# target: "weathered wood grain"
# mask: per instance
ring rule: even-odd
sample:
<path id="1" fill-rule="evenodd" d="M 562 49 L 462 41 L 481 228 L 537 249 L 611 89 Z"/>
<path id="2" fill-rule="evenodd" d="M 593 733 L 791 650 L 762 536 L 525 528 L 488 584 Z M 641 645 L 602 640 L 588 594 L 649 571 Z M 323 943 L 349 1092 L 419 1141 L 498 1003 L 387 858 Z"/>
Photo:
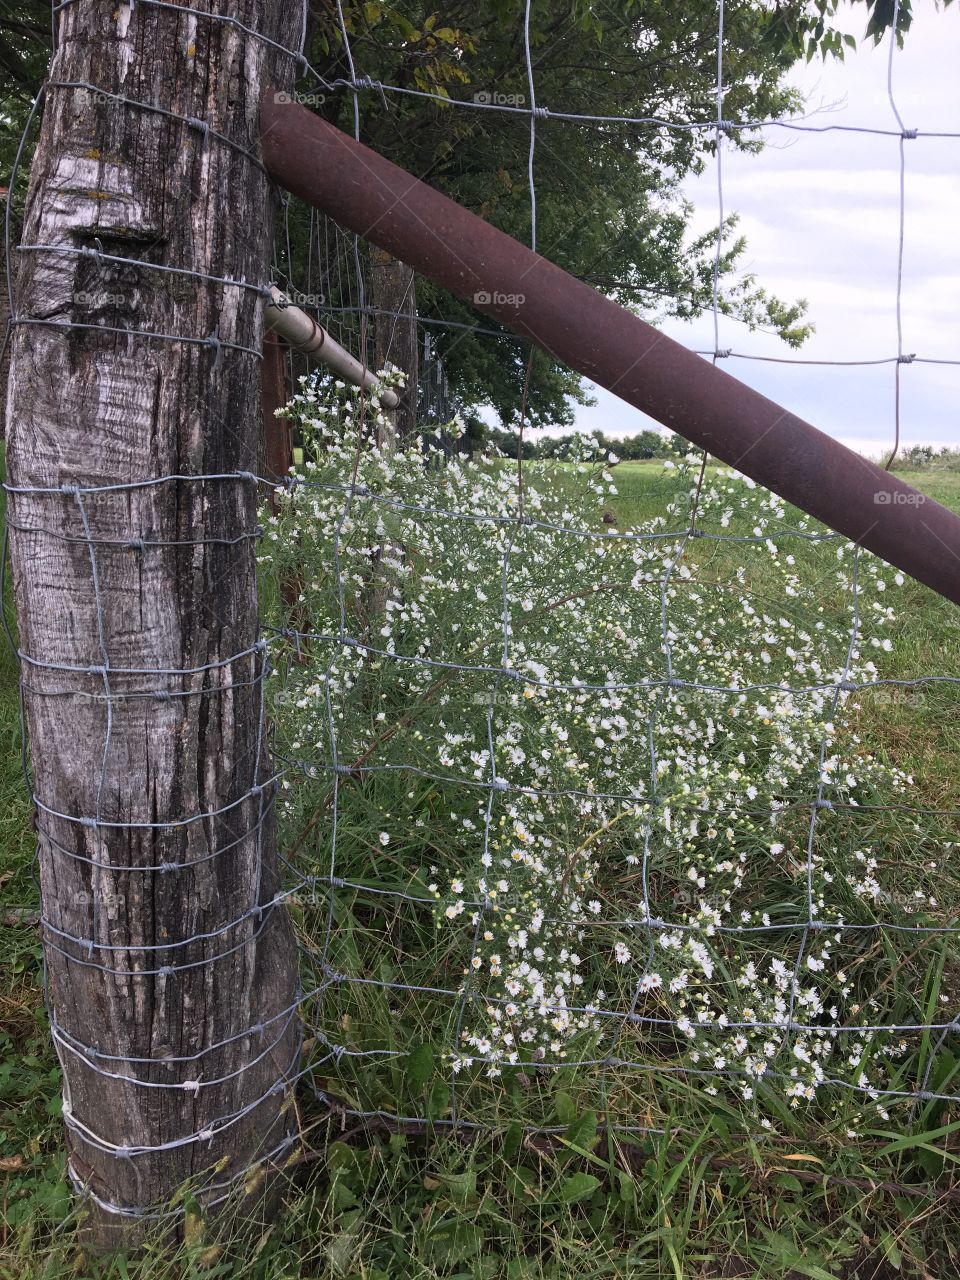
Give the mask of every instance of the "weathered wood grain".
<path id="1" fill-rule="evenodd" d="M 122 1206 L 151 1206 L 217 1164 L 214 1182 L 225 1183 L 281 1141 L 292 1125 L 284 1079 L 294 1070 L 298 1041 L 295 995 L 295 945 L 284 909 L 266 907 L 278 887 L 272 809 L 262 731 L 255 565 L 256 492 L 249 480 L 186 480 L 99 494 L 11 494 L 11 549 L 22 651 L 28 656 L 23 673 L 40 836 L 40 869 L 51 1012 L 65 1035 L 106 1055 L 95 1069 L 61 1045 L 71 1168 L 103 1200 Z M 156 263 L 263 285 L 266 281 L 275 213 L 270 182 L 243 151 L 258 152 L 258 102 L 264 82 L 290 86 L 296 62 L 233 24 L 144 4 L 79 0 L 63 9 L 26 208 L 22 243 L 88 249 L 133 260 L 121 266 L 86 255 L 29 250 L 20 254 L 8 406 L 8 483 L 17 488 L 87 487 L 257 469 L 260 361 L 225 344 L 262 348 L 262 300 L 254 290 L 148 269 Z M 300 0 L 237 0 L 222 11 L 288 48 L 300 43 Z M 195 125 L 65 83 L 85 82 L 118 96 L 202 121 L 236 147 Z M 103 1239 L 138 1225 L 102 1211 L 96 1229 Z M 219 339 L 223 346 L 138 338 L 137 331 Z M 112 1147 L 163 1149 L 123 1156 Z M 129 334 L 74 327 L 111 326 Z"/>
<path id="2" fill-rule="evenodd" d="M 393 416 L 397 437 L 404 439 L 416 429 L 419 368 L 419 356 L 415 275 L 410 267 L 379 248 L 370 247 L 369 282 L 372 308 L 375 312 L 374 341 L 374 369 L 378 372 L 389 362 L 407 374 L 404 388 L 398 391 L 400 402 Z"/>

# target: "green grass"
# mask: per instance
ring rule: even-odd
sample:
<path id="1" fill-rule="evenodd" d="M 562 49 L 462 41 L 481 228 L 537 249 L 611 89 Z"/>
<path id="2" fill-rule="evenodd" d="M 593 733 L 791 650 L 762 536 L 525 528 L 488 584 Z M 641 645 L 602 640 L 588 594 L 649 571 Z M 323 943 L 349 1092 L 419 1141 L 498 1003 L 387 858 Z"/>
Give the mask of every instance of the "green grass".
<path id="1" fill-rule="evenodd" d="M 14 1235 L 23 1248 L 36 1222 L 61 1219 L 70 1207 L 62 1172 L 60 1106 L 60 1072 L 53 1054 L 41 996 L 41 948 L 35 923 L 39 908 L 32 812 L 22 762 L 17 658 L 6 636 L 0 636 L 0 881 L 0 956 L 3 962 L 0 983 L 0 1176 L 5 1182 L 0 1232 L 5 1240 Z M 14 633 L 15 616 L 7 566 L 2 601 L 6 626 Z M 4 493 L 0 489 L 0 514 L 2 518 Z M 0 1251 L 0 1275 L 6 1260 Z"/>
<path id="2" fill-rule="evenodd" d="M 895 764 L 917 777 L 925 806 L 960 808 L 960 704 L 951 686 L 928 686 L 917 689 L 887 689 L 863 693 L 858 719 L 863 737 Z M 906 680 L 930 674 L 959 674 L 960 666 L 960 608 L 953 607 L 928 588 L 910 579 L 898 595 L 899 626 L 894 637 L 894 650 L 885 663 L 884 674 Z M 614 471 L 618 493 L 611 506 L 620 527 L 627 528 L 662 511 L 662 462 L 621 463 Z M 960 471 L 898 470 L 896 476 L 953 510 L 960 512 Z M 740 561 L 735 547 L 716 551 L 718 578 Z M 824 563 L 823 548 L 810 548 L 806 554 L 806 570 L 814 576 Z M 833 596 L 833 604 L 843 604 L 842 597 Z"/>
<path id="3" fill-rule="evenodd" d="M 287 1209 L 269 1229 L 220 1249 L 196 1226 L 176 1253 L 160 1242 L 147 1246 L 143 1258 L 86 1258 L 77 1251 L 62 1168 L 58 1071 L 46 1036 L 40 988 L 40 948 L 32 922 L 3 917 L 1 1116 L 0 1121 L 0 1276 L 225 1277 L 386 1280 L 436 1276 L 499 1280 L 629 1277 L 886 1280 L 896 1276 L 951 1278 L 960 1272 L 960 1110 L 929 1101 L 850 1141 L 843 1112 L 812 1126 L 809 1114 L 783 1114 L 776 1137 L 743 1137 L 737 1117 L 679 1078 L 636 1085 L 628 1100 L 637 1123 L 653 1122 L 680 1135 L 626 1138 L 607 1131 L 592 1099 L 559 1089 L 546 1104 L 562 1134 L 552 1143 L 531 1140 L 511 1125 L 473 1138 L 358 1128 L 351 1121 L 326 1118 L 304 1104 L 304 1148 L 288 1171 Z M 917 778 L 917 804 L 960 808 L 960 703 L 947 686 L 863 694 L 856 726 L 867 743 Z M 36 910 L 31 813 L 21 775 L 15 662 L 5 649 L 0 657 L 0 809 L 3 899 L 11 907 Z M 958 670 L 960 613 L 917 583 L 901 592 L 901 623 L 883 672 L 901 677 Z M 891 982 L 919 992 L 929 1018 L 945 985 L 956 982 L 957 959 L 941 937 L 928 945 L 879 943 Z M 619 465 L 611 511 L 622 529 L 661 511 L 666 490 L 659 463 Z M 932 496 L 960 511 L 960 473 L 899 473 Z M 738 558 L 736 549 L 703 542 L 697 549 L 699 567 L 722 581 Z M 947 856 L 937 886 L 945 919 L 960 916 L 960 879 Z M 810 546 L 802 551 L 808 573 L 824 579 L 824 608 L 841 608 L 828 581 L 830 551 Z M 352 1014 L 389 1029 L 393 1020 L 381 993 L 373 990 Z M 905 888 L 917 872 L 908 858 L 912 832 L 908 822 L 890 836 L 902 850 Z M 946 1054 L 934 1087 L 956 1093 L 959 1069 Z M 398 1100 L 423 1086 L 409 1067 L 392 1081 Z M 761 567 L 749 574 L 746 588 L 762 597 L 767 584 Z M 960 839 L 955 821 L 941 839 Z"/>

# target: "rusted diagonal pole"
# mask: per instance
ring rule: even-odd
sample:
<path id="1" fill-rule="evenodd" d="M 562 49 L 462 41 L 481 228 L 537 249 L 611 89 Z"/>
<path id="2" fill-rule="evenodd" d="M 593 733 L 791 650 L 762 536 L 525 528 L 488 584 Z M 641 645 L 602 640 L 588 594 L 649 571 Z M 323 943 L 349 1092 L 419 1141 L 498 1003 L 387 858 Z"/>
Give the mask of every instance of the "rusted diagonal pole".
<path id="1" fill-rule="evenodd" d="M 956 603 L 960 603 L 960 517 L 701 358 L 397 166 L 294 103 L 280 101 L 268 89 L 262 104 L 262 148 L 266 167 L 280 184 L 545 350 L 554 357 Z"/>

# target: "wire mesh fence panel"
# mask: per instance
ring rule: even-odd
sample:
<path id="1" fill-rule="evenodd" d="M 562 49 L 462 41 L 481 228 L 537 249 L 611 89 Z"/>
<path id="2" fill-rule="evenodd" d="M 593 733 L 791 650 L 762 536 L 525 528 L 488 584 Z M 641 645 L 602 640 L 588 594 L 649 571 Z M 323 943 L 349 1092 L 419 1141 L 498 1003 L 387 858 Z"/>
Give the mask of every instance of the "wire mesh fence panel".
<path id="1" fill-rule="evenodd" d="M 69 867 L 89 900 L 89 932 L 73 934 L 43 919 L 47 952 L 149 988 L 263 945 L 272 915 L 288 911 L 300 946 L 300 985 L 293 998 L 230 1033 L 258 1045 L 240 1071 L 276 1067 L 264 1090 L 173 1143 L 205 1147 L 298 1080 L 317 1103 L 358 1121 L 416 1130 L 564 1132 L 586 1110 L 620 1135 L 695 1129 L 715 1119 L 743 1133 L 776 1132 L 797 1111 L 823 1131 L 933 1119 L 956 1100 L 957 963 L 956 860 L 959 802 L 904 770 L 879 733 L 886 708 L 951 724 L 960 686 L 952 670 L 897 671 L 890 658 L 905 601 L 903 576 L 739 475 L 692 454 L 665 467 L 635 521 L 617 520 L 617 461 L 587 441 L 565 462 L 531 462 L 457 449 L 456 397 L 445 369 L 459 332 L 525 363 L 525 347 L 502 329 L 439 315 L 384 314 L 371 302 L 365 246 L 318 212 L 285 197 L 272 282 L 203 275 L 203 284 L 264 296 L 276 282 L 367 364 L 377 335 L 411 325 L 423 359 L 422 434 L 391 442 L 378 396 L 318 376 L 292 354 L 288 406 L 299 459 L 280 486 L 244 469 L 7 489 L 20 548 L 54 538 L 83 568 L 64 610 L 86 615 L 102 644 L 75 661 L 19 649 L 24 699 L 82 695 L 102 707 L 103 738 L 90 753 L 103 801 L 95 812 L 62 810 L 42 793 L 34 796 L 47 869 Z M 243 507 L 224 554 L 257 561 L 263 614 L 244 649 L 217 663 L 140 667 L 116 649 L 98 576 L 105 557 L 188 555 L 191 540 L 153 537 L 149 507 L 159 488 Z M 810 118 L 728 119 L 725 6 L 717 6 L 715 110 L 700 120 L 592 115 L 539 96 L 529 0 L 518 33 L 528 85 L 524 103 L 461 99 L 374 80 L 353 54 L 349 25 L 337 2 L 346 78 L 326 80 L 289 48 L 309 92 L 347 95 L 358 138 L 363 114 L 403 96 L 436 97 L 449 113 L 499 113 L 504 128 L 528 130 L 529 244 L 544 251 L 538 143 L 545 130 L 623 128 L 714 140 L 719 224 L 709 292 L 715 339 L 707 358 L 770 359 L 721 347 L 725 146 L 749 134 L 845 129 Z M 110 819 L 112 719 L 132 700 L 155 707 L 154 733 L 175 735 L 178 699 L 215 697 L 226 688 L 258 722 L 246 791 L 213 810 Z M 117 873 L 190 897 L 204 872 L 277 819 L 283 884 L 265 893 L 255 858 L 250 894 L 219 927 L 136 944 L 109 942 Z M 192 1096 L 223 1080 L 216 1043 L 194 1052 L 149 1054 L 90 1040 L 53 1005 L 50 1019 L 67 1086 L 67 1122 L 89 1144 L 133 1160 L 158 1148 L 104 1140 L 68 1102 L 78 1071 Z M 900 444 L 900 366 L 925 362 L 906 350 L 902 312 L 907 144 L 920 135 L 953 145 L 958 134 L 905 128 L 893 94 L 896 37 L 889 35 L 892 116 L 859 132 L 891 140 L 900 188 L 895 294 L 897 351 L 853 363 L 894 367 L 891 450 Z M 116 822 L 150 829 L 159 857 L 124 868 L 104 861 L 100 836 Z M 95 272 L 160 269 L 102 245 L 23 243 L 22 254 L 85 255 Z M 129 330 L 138 341 L 197 343 L 218 360 L 259 356 L 257 349 L 214 334 Z M 125 112 L 165 110 L 98 86 L 50 80 L 44 92 L 107 95 Z M 232 19 L 165 0 L 140 0 L 129 21 L 154 10 L 198 24 Z M 114 330 L 107 323 L 12 313 L 11 324 Z M 210 148 L 230 145 L 201 121 L 165 112 Z M 291 1121 L 259 1159 L 280 1161 L 298 1141 Z M 104 1204 L 129 1217 L 172 1213 L 155 1203 Z M 208 1203 L 226 1196 L 245 1170 L 205 1184 Z"/>

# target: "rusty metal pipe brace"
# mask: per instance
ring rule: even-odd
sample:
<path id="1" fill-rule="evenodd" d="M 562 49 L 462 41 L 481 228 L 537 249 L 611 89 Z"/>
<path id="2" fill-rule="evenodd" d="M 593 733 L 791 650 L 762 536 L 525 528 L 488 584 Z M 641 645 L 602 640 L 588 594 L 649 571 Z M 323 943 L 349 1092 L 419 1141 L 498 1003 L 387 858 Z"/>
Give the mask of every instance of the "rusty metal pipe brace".
<path id="1" fill-rule="evenodd" d="M 960 605 L 960 517 L 682 346 L 555 265 L 304 108 L 267 90 L 262 100 L 261 141 L 265 167 L 282 186 L 404 262 L 554 357 L 842 534 Z"/>

